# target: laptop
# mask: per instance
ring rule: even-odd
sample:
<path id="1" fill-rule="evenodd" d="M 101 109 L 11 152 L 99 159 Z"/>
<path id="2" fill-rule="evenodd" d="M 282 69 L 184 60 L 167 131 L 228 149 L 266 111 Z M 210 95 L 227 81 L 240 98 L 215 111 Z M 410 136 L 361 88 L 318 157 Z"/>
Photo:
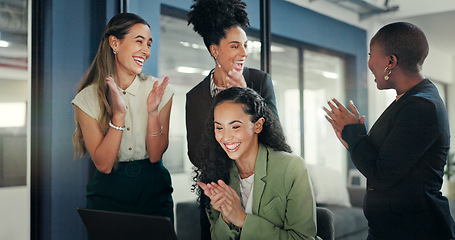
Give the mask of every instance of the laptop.
<path id="1" fill-rule="evenodd" d="M 92 240 L 178 240 L 174 229 L 168 217 L 137 214 L 98 210 L 82 208 L 78 208 L 77 210 Z"/>

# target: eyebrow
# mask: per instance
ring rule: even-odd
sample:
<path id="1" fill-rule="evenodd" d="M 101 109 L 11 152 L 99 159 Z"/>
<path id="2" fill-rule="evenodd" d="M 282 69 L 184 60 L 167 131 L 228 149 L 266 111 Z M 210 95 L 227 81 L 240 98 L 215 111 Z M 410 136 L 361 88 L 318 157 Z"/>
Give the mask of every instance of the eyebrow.
<path id="1" fill-rule="evenodd" d="M 239 123 L 243 124 L 243 122 L 239 120 L 234 120 L 228 123 L 230 125 L 235 123 Z M 222 124 L 216 121 L 213 122 L 216 124 L 217 124 L 221 125 Z"/>
<path id="2" fill-rule="evenodd" d="M 141 35 L 139 35 L 135 37 L 135 39 L 140 38 L 145 39 L 143 40 L 147 39 Z M 152 42 L 153 42 L 152 38 L 148 39 Z"/>
<path id="3" fill-rule="evenodd" d="M 234 40 L 230 42 L 228 43 L 230 44 L 239 44 L 242 42 Z M 249 40 L 245 41 L 245 44 L 249 43 L 248 42 L 248 41 Z"/>

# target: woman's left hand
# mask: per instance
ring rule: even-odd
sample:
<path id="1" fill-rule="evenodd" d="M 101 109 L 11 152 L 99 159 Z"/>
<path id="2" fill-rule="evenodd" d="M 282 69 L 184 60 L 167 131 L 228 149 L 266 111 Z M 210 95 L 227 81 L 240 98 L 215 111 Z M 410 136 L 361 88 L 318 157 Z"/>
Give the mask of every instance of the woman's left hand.
<path id="1" fill-rule="evenodd" d="M 157 81 L 154 83 L 153 88 L 150 92 L 147 99 L 147 108 L 148 114 L 154 114 L 152 113 L 158 114 L 158 107 L 161 101 L 163 95 L 167 86 L 169 81 L 169 77 L 165 77 L 161 84 Z"/>
<path id="2" fill-rule="evenodd" d="M 361 123 L 361 119 L 364 117 L 360 117 L 359 113 L 351 100 L 349 104 L 350 105 L 351 111 L 348 110 L 344 105 L 340 103 L 337 99 L 333 98 L 331 103 L 329 100 L 328 104 L 331 110 L 324 107 L 323 108 L 327 115 L 325 117 L 331 124 L 336 132 L 338 131 L 341 132 L 346 125 L 353 124 L 357 124 Z"/>
<path id="3" fill-rule="evenodd" d="M 227 88 L 234 87 L 243 87 L 243 88 L 247 87 L 244 77 L 242 73 L 233 69 L 228 72 L 228 76 L 226 76 L 226 78 Z"/>

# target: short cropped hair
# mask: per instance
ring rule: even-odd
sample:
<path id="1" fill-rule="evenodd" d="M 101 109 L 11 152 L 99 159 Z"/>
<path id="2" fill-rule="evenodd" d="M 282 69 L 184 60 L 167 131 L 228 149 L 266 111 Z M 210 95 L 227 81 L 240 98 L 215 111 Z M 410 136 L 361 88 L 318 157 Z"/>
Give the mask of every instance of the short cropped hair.
<path id="1" fill-rule="evenodd" d="M 388 56 L 395 55 L 398 59 L 397 63 L 401 68 L 414 73 L 422 70 L 422 66 L 428 54 L 429 50 L 428 42 L 424 33 L 420 28 L 413 24 L 405 22 L 395 22 L 382 27 L 371 40 L 371 44 L 375 43 L 382 46 L 385 54 Z"/>

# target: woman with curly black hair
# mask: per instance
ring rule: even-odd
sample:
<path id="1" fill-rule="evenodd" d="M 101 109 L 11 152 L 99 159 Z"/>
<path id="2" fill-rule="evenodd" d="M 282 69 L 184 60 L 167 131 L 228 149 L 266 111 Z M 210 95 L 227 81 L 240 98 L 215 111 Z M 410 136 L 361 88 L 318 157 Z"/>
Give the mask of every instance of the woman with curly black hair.
<path id="1" fill-rule="evenodd" d="M 246 4 L 240 0 L 195 0 L 188 15 L 188 24 L 192 24 L 194 31 L 198 33 L 202 38 L 210 54 L 214 60 L 215 66 L 208 75 L 196 86 L 187 93 L 186 98 L 186 126 L 187 134 L 188 154 L 190 161 L 197 167 L 201 166 L 197 160 L 196 155 L 200 145 L 201 137 L 201 131 L 205 126 L 213 99 L 217 93 L 231 87 L 248 87 L 254 90 L 260 94 L 278 119 L 278 115 L 275 104 L 275 96 L 271 79 L 268 74 L 259 70 L 247 68 L 245 66 L 245 62 L 248 56 L 247 45 L 248 40 L 244 29 L 250 24 L 245 10 Z M 210 239 L 209 224 L 207 217 L 203 208 L 201 208 L 201 239 Z M 205 198 L 201 198 L 201 204 L 204 204 Z"/>
<path id="2" fill-rule="evenodd" d="M 215 98 L 198 157 L 201 166 L 196 170 L 197 190 L 199 196 L 205 195 L 211 200 L 206 202 L 204 207 L 207 213 L 211 226 L 210 230 L 212 238 L 217 239 L 315 239 L 316 233 L 316 208 L 309 176 L 303 159 L 296 155 L 290 154 L 291 150 L 285 139 L 281 126 L 262 97 L 253 90 L 246 88 L 233 87 L 219 93 Z"/>
<path id="3" fill-rule="evenodd" d="M 186 94 L 186 124 L 187 130 L 188 152 L 189 159 L 195 166 L 199 166 L 195 158 L 201 137 L 201 131 L 209 114 L 210 107 L 214 97 L 217 93 L 231 87 L 248 87 L 259 93 L 270 107 L 277 118 L 278 118 L 275 101 L 275 96 L 271 79 L 267 73 L 258 70 L 245 67 L 245 63 L 248 56 L 247 45 L 248 40 L 244 29 L 250 24 L 245 10 L 246 4 L 239 0 L 196 0 L 194 4 L 191 6 L 192 10 L 188 15 L 188 23 L 193 25 L 196 32 L 202 37 L 206 47 L 214 60 L 215 66 L 206 78 Z"/>

